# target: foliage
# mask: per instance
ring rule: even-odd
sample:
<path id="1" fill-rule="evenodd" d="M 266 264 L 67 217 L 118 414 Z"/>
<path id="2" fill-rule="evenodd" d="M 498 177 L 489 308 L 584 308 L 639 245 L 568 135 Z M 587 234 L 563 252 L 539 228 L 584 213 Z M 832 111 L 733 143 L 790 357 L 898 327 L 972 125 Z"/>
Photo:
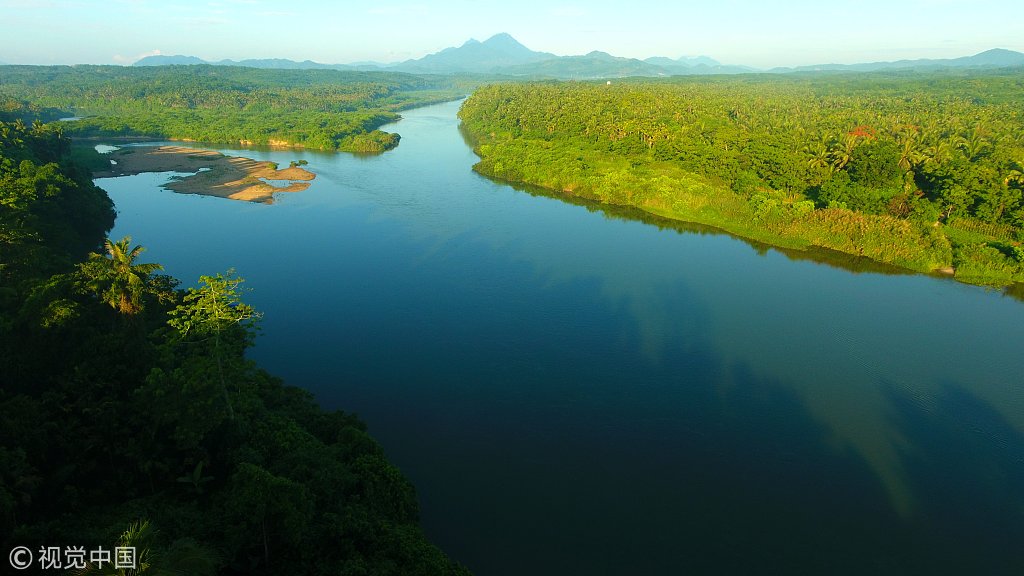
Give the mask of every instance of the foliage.
<path id="1" fill-rule="evenodd" d="M 163 269 L 162 265 L 151 263 L 135 263 L 135 259 L 145 250 L 142 246 L 129 247 L 131 243 L 131 236 L 126 236 L 115 243 L 109 239 L 104 240 L 105 255 L 94 253 L 89 255 L 90 261 L 80 267 L 88 278 L 94 291 L 100 296 L 102 300 L 122 314 L 130 316 L 141 312 L 143 308 L 142 297 L 146 292 L 151 290 L 149 286 L 150 274 Z"/>
<path id="2" fill-rule="evenodd" d="M 0 123 L 0 175 L 2 179 L 0 308 L 0 546 L 37 548 L 64 542 L 88 548 L 136 545 L 140 564 L 136 571 L 93 565 L 85 574 L 464 574 L 468 573 L 426 540 L 418 524 L 415 492 L 354 415 L 322 411 L 307 392 L 283 384 L 245 358 L 259 314 L 244 301 L 243 279 L 232 272 L 203 277 L 195 288 L 179 292 L 174 279 L 154 273 L 160 266 L 136 261 L 143 250 L 127 237 L 117 242 L 103 237 L 112 220 L 110 201 L 72 161 L 66 141 L 49 127 Z M 86 255 L 103 245 L 106 254 Z"/>
<path id="3" fill-rule="evenodd" d="M 84 118 L 61 123 L 67 133 L 84 136 L 145 136 L 219 143 L 298 146 L 306 148 L 360 152 L 382 152 L 398 145 L 398 136 L 376 130 L 382 125 L 396 120 L 401 109 L 453 99 L 458 95 L 450 80 L 386 72 L 349 72 L 330 70 L 265 70 L 241 67 L 204 65 L 143 67 L 87 66 L 62 67 L 0 66 L 0 102 L 8 102 L 9 115 L 28 116 L 34 109 L 41 118 L 44 110 L 60 109 Z"/>
<path id="4" fill-rule="evenodd" d="M 1019 242 L 1024 223 L 1024 139 L 1024 116 L 1020 110 L 1024 81 L 1017 73 L 973 72 L 799 75 L 754 75 L 621 81 L 613 85 L 575 82 L 497 84 L 480 88 L 464 103 L 459 115 L 482 160 L 474 168 L 485 175 L 539 186 L 608 203 L 635 206 L 658 215 L 712 225 L 749 238 L 789 247 L 817 245 L 923 271 L 954 266 L 954 245 L 947 231 L 953 220 L 967 218 L 1011 232 L 977 239 L 971 254 L 985 241 Z M 987 270 L 985 283 L 1006 284 L 1024 278 L 1024 268 L 1014 260 L 1002 261 L 992 257 L 957 260 Z M 957 274 L 965 282 L 979 275 Z"/>

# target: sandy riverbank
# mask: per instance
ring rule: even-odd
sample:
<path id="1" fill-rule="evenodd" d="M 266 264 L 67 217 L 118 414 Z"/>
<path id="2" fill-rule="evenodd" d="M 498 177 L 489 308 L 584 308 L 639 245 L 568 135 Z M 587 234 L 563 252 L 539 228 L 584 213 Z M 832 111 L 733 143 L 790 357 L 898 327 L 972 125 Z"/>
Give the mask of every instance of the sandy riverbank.
<path id="1" fill-rule="evenodd" d="M 181 193 L 207 195 L 254 202 L 271 203 L 275 193 L 304 191 L 316 175 L 298 166 L 277 170 L 272 162 L 261 162 L 246 158 L 226 156 L 214 151 L 175 146 L 132 146 L 119 149 L 108 154 L 108 158 L 116 163 L 111 165 L 111 170 L 93 173 L 94 178 L 112 177 L 152 172 L 180 172 L 193 174 L 173 179 L 162 187 Z M 277 186 L 260 179 L 288 182 L 283 186 Z"/>

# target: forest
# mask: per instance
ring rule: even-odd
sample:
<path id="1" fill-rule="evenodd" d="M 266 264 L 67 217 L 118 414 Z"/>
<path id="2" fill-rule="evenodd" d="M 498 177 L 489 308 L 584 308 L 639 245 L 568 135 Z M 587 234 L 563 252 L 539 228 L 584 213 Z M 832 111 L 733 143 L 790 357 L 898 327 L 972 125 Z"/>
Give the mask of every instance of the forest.
<path id="1" fill-rule="evenodd" d="M 277 70 L 205 65 L 197 66 L 126 67 L 118 66 L 0 66 L 0 112 L 19 114 L 25 120 L 51 121 L 66 115 L 81 119 L 62 123 L 65 133 L 75 136 L 130 136 L 247 145 L 273 145 L 369 153 L 386 151 L 398 145 L 399 136 L 376 129 L 399 118 L 402 109 L 453 99 L 461 95 L 455 80 L 398 73 L 321 70 Z"/>
<path id="2" fill-rule="evenodd" d="M 112 202 L 75 160 L 61 124 L 26 124 L 20 120 L 0 123 L 0 417 L 0 540 L 6 551 L 22 545 L 36 552 L 45 547 L 136 547 L 138 571 L 118 571 L 90 561 L 79 574 L 260 574 L 445 575 L 469 573 L 426 540 L 419 526 L 415 491 L 354 415 L 320 410 L 308 392 L 284 384 L 244 357 L 259 328 L 260 313 L 246 303 L 244 279 L 233 271 L 212 272 L 186 291 L 156 263 L 144 263 L 143 249 L 128 238 L 104 238 L 115 218 Z"/>
<path id="3" fill-rule="evenodd" d="M 507 181 L 530 184 L 611 204 L 634 206 L 663 217 L 711 225 L 743 237 L 790 249 L 815 245 L 923 272 L 953 273 L 962 282 L 998 286 L 1024 282 L 1024 112 L 1024 77 L 1014 71 L 979 72 L 761 75 L 584 82 L 500 83 L 477 89 L 463 105 L 459 117 L 481 160 L 475 167 L 478 172 Z"/>

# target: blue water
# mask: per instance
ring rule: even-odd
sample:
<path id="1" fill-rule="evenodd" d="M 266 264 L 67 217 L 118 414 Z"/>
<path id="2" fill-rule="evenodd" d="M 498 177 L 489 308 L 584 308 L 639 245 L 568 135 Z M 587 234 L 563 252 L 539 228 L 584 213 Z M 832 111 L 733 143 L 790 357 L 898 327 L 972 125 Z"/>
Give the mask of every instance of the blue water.
<path id="1" fill-rule="evenodd" d="M 305 159 L 317 177 L 307 191 L 280 195 L 272 206 L 173 193 L 158 188 L 168 175 L 153 174 L 100 180 L 120 211 L 112 238 L 130 233 L 167 272 L 187 281 L 233 267 L 248 280 L 250 302 L 266 314 L 254 357 L 268 370 L 314 392 L 324 406 L 358 413 L 417 488 L 427 535 L 478 574 L 1020 574 L 1024 563 L 1024 303 L 984 289 L 826 256 L 796 257 L 722 235 L 515 189 L 470 172 L 476 158 L 457 131 L 457 102 L 408 111 L 400 122 L 384 129 L 402 134 L 400 147 L 377 157 L 271 150 L 224 151 L 281 163 Z"/>

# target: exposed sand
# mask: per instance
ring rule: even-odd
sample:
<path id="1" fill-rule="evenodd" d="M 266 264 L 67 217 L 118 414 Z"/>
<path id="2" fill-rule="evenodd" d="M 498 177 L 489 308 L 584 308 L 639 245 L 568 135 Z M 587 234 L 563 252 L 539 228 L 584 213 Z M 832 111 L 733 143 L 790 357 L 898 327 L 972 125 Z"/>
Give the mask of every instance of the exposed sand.
<path id="1" fill-rule="evenodd" d="M 175 146 L 132 146 L 113 151 L 106 156 L 115 162 L 110 171 L 93 173 L 94 179 L 152 172 L 185 172 L 193 175 L 174 178 L 162 187 L 180 193 L 208 195 L 252 202 L 271 203 L 275 193 L 304 191 L 316 175 L 300 167 L 291 167 L 275 171 L 272 162 L 259 162 L 247 158 L 226 156 L 215 151 Z M 287 186 L 276 186 L 260 180 L 261 179 L 288 181 Z"/>

